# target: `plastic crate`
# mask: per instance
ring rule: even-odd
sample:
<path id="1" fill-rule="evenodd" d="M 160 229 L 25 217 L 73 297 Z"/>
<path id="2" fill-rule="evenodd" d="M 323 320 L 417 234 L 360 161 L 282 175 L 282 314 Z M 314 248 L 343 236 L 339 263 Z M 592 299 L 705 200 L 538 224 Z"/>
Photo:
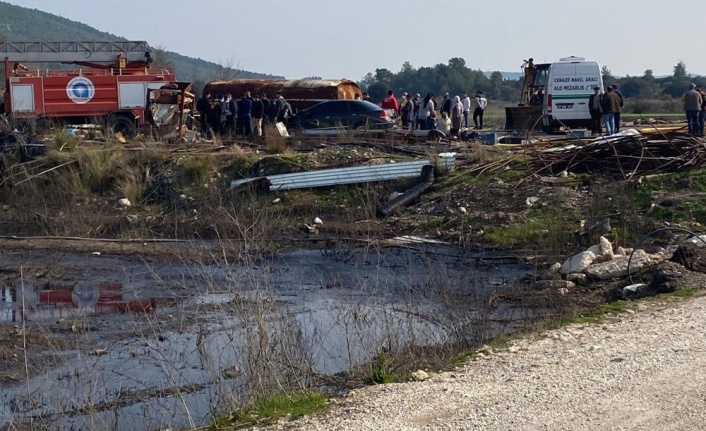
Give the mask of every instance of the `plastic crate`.
<path id="1" fill-rule="evenodd" d="M 498 133 L 493 132 L 491 133 L 485 133 L 480 135 L 480 141 L 484 144 L 493 145 L 497 143 L 498 139 Z"/>

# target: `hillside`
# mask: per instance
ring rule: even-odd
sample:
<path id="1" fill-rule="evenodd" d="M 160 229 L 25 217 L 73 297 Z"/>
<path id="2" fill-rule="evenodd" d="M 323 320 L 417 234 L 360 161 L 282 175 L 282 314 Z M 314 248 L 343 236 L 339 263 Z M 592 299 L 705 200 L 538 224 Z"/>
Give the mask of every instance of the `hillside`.
<path id="1" fill-rule="evenodd" d="M 73 41 L 71 40 L 94 41 L 127 40 L 125 38 L 98 30 L 85 24 L 38 10 L 17 6 L 4 2 L 0 2 L 0 36 L 7 40 Z M 200 59 L 184 56 L 174 52 L 166 51 L 166 61 L 171 62 L 176 70 L 177 78 L 184 81 L 207 81 L 219 76 L 227 75 L 242 78 L 255 78 L 272 79 L 281 77 L 267 74 L 238 70 L 234 72 L 227 73 L 221 65 Z"/>

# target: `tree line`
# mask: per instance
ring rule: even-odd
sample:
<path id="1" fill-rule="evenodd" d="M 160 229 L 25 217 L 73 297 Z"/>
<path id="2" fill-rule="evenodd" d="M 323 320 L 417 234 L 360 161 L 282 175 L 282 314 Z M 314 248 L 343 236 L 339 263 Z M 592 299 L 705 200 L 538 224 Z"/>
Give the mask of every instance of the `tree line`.
<path id="1" fill-rule="evenodd" d="M 464 92 L 474 93 L 480 89 L 489 98 L 510 103 L 519 101 L 523 78 L 513 79 L 504 79 L 501 72 L 496 71 L 487 76 L 485 72 L 468 67 L 464 59 L 456 57 L 449 60 L 447 64 L 440 64 L 430 67 L 415 68 L 409 62 L 405 62 L 397 73 L 384 68 L 377 68 L 374 73 L 368 73 L 360 82 L 361 86 L 374 101 L 379 101 L 386 95 L 388 90 L 392 90 L 398 95 L 405 91 L 413 93 L 419 93 L 423 96 L 428 92 L 432 92 L 437 97 L 448 91 L 452 96 Z M 607 66 L 603 66 L 602 71 L 605 86 L 617 84 L 622 95 L 627 99 L 656 99 L 671 102 L 683 95 L 690 83 L 706 86 L 706 77 L 691 76 L 683 62 L 679 61 L 674 67 L 672 76 L 655 77 L 652 70 L 648 69 L 640 76 L 614 77 Z"/>

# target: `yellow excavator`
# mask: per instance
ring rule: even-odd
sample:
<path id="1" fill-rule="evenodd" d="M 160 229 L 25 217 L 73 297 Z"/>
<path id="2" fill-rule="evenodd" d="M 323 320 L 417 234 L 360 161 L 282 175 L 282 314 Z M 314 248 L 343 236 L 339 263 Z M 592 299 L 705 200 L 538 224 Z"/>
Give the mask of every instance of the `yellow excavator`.
<path id="1" fill-rule="evenodd" d="M 520 101 L 518 106 L 506 107 L 506 120 L 505 129 L 509 131 L 518 131 L 540 129 L 542 128 L 542 118 L 544 106 L 544 93 L 548 73 L 551 63 L 534 65 L 533 57 L 523 61 L 521 68 L 524 78 Z"/>

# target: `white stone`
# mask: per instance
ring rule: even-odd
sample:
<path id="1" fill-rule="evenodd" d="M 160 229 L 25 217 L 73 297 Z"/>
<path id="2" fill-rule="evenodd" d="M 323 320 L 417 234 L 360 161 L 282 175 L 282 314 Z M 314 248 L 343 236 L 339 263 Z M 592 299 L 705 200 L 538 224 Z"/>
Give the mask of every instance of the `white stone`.
<path id="1" fill-rule="evenodd" d="M 466 213 L 467 215 L 467 209 L 464 207 L 459 207 L 459 209 L 460 213 L 465 215 Z"/>
<path id="2" fill-rule="evenodd" d="M 586 274 L 582 273 L 571 273 L 566 276 L 566 280 L 569 281 L 573 282 L 579 285 L 583 285 L 587 284 L 588 280 L 588 278 Z"/>
<path id="3" fill-rule="evenodd" d="M 560 272 L 563 276 L 571 273 L 578 273 L 582 272 L 592 264 L 596 257 L 594 253 L 589 251 L 585 251 L 578 254 L 567 260 L 561 267 Z"/>
<path id="4" fill-rule="evenodd" d="M 132 205 L 129 199 L 125 198 L 120 198 L 117 203 L 119 207 L 129 207 Z"/>
<path id="5" fill-rule="evenodd" d="M 601 236 L 599 242 L 599 246 L 601 251 L 601 255 L 603 256 L 610 257 L 610 259 L 612 259 L 614 255 L 612 247 L 612 243 L 606 238 L 603 236 Z"/>
<path id="6" fill-rule="evenodd" d="M 424 381 L 429 379 L 430 377 L 428 373 L 422 370 L 418 370 L 412 373 L 412 378 L 416 381 Z"/>
<path id="7" fill-rule="evenodd" d="M 601 249 L 600 245 L 596 245 L 593 245 L 586 250 L 589 251 L 593 253 L 597 256 L 599 256 L 601 253 Z"/>
<path id="8" fill-rule="evenodd" d="M 663 262 L 667 258 L 663 255 L 652 255 L 648 254 L 643 250 L 636 250 L 631 259 L 627 256 L 621 256 L 609 262 L 592 265 L 586 269 L 586 274 L 593 278 L 601 280 L 607 280 L 615 278 L 628 276 L 628 262 L 630 259 L 630 270 L 632 274 L 654 265 Z"/>
<path id="9" fill-rule="evenodd" d="M 624 247 L 618 246 L 616 251 L 614 255 L 617 256 L 624 256 L 626 255 L 626 251 Z"/>
<path id="10" fill-rule="evenodd" d="M 558 274 L 562 266 L 562 264 L 558 262 L 557 262 L 549 268 L 548 272 L 551 274 Z"/>
<path id="11" fill-rule="evenodd" d="M 698 247 L 702 247 L 706 246 L 706 243 L 703 241 L 706 241 L 706 235 L 701 235 L 697 237 L 692 237 L 686 240 L 685 243 L 691 243 L 697 245 Z"/>
<path id="12" fill-rule="evenodd" d="M 318 218 L 320 217 L 315 217 L 317 218 L 314 218 L 313 223 L 317 225 L 322 225 L 323 223 L 322 219 Z"/>
<path id="13" fill-rule="evenodd" d="M 538 201 L 539 203 L 540 198 L 535 196 L 534 196 L 526 198 L 526 203 L 529 208 L 530 207 L 534 206 Z"/>
<path id="14" fill-rule="evenodd" d="M 281 198 L 275 198 L 274 200 L 273 198 L 272 204 L 276 204 L 280 202 L 281 202 Z"/>

